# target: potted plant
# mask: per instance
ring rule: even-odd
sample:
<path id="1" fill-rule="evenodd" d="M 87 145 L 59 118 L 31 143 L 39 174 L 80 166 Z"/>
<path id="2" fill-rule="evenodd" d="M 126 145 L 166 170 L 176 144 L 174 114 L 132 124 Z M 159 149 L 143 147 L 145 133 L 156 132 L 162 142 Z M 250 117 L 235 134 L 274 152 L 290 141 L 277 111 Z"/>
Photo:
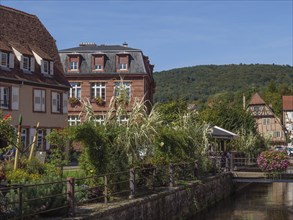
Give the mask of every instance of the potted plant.
<path id="1" fill-rule="evenodd" d="M 80 100 L 78 98 L 74 97 L 70 97 L 68 101 L 70 103 L 71 107 L 75 107 L 75 106 L 80 104 Z"/>
<path id="2" fill-rule="evenodd" d="M 104 99 L 100 97 L 96 97 L 94 100 L 97 105 L 104 106 L 105 104 L 105 100 Z"/>

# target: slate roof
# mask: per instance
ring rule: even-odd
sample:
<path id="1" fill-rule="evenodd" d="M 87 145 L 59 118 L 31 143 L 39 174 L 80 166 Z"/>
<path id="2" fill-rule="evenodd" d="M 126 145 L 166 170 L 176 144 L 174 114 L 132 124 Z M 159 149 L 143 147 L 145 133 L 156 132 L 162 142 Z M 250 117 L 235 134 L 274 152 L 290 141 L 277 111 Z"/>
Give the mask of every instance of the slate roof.
<path id="1" fill-rule="evenodd" d="M 43 84 L 47 86 L 62 87 L 68 89 L 70 85 L 64 75 L 57 48 L 54 39 L 36 16 L 15 9 L 0 5 L 0 49 L 5 50 L 9 49 L 11 51 L 12 47 L 27 55 L 32 55 L 32 48 L 39 48 L 38 52 L 43 51 L 42 55 L 46 54 L 46 57 L 50 57 L 54 62 L 54 77 L 46 77 L 42 74 L 37 72 L 30 74 L 25 73 L 19 68 L 19 64 L 12 69 L 0 69 L 0 76 L 1 80 L 11 81 L 17 81 L 26 83 Z M 15 60 L 16 64 L 18 62 L 16 58 Z"/>
<path id="2" fill-rule="evenodd" d="M 258 93 L 255 93 L 251 98 L 250 103 L 249 101 L 249 105 L 262 105 L 266 104 L 263 99 L 262 99 Z"/>
<path id="3" fill-rule="evenodd" d="M 106 51 L 104 52 L 111 51 L 141 51 L 138 49 L 136 49 L 119 45 L 103 45 L 90 44 L 82 46 L 67 49 L 59 50 L 60 53 L 67 52 L 87 52 L 102 51 Z"/>
<path id="4" fill-rule="evenodd" d="M 90 44 L 83 44 L 83 46 L 60 50 L 59 53 L 61 61 L 64 67 L 64 71 L 66 75 L 73 74 L 77 73 L 71 73 L 68 69 L 68 56 L 76 54 L 80 56 L 81 60 L 79 71 L 81 75 L 88 74 L 96 75 L 97 74 L 92 72 L 92 67 L 91 63 L 93 54 L 105 54 L 105 64 L 103 73 L 108 74 L 117 74 L 116 67 L 116 56 L 120 54 L 129 54 L 129 63 L 128 70 L 122 74 L 145 74 L 150 73 L 152 79 L 152 71 L 149 71 L 149 66 L 153 66 L 147 62 L 149 62 L 148 57 L 143 55 L 143 52 L 139 49 L 131 48 L 127 46 L 119 45 L 97 45 L 92 43 Z"/>
<path id="5" fill-rule="evenodd" d="M 287 111 L 289 110 L 293 111 L 293 96 L 283 96 L 282 98 L 283 106 L 283 110 Z"/>

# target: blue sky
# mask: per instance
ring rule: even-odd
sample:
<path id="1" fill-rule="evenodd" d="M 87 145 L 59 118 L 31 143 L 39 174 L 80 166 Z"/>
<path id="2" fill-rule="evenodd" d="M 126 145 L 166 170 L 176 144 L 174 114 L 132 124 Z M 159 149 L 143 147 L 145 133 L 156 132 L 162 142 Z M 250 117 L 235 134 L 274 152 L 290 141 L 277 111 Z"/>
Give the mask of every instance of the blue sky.
<path id="1" fill-rule="evenodd" d="M 32 1 L 22 0 L 15 1 L 11 0 L 0 0 L 1 4 L 37 15 L 42 22 L 56 40 L 59 50 L 77 46 L 81 42 L 94 42 L 98 44 L 121 44 L 126 41 L 130 47 L 141 49 L 145 55 L 149 56 L 151 63 L 155 65 L 155 71 L 165 70 L 182 67 L 209 64 L 237 64 L 242 63 L 249 64 L 253 63 L 289 65 L 293 66 L 293 0 L 281 1 L 272 1 L 268 0 L 258 1 L 190 1 L 170 1 L 166 0 L 160 1 L 151 0 L 147 1 L 124 0 L 116 1 L 56 0 L 36 0 Z"/>

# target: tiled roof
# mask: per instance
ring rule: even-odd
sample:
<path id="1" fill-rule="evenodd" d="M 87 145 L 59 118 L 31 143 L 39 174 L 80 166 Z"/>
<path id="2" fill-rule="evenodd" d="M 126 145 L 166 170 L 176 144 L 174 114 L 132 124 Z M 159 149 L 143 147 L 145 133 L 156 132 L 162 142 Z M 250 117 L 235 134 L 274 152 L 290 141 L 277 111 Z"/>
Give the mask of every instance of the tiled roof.
<path id="1" fill-rule="evenodd" d="M 251 98 L 250 103 L 249 101 L 249 105 L 261 105 L 266 104 L 263 99 L 262 99 L 258 93 L 255 93 Z"/>
<path id="2" fill-rule="evenodd" d="M 7 42 L 1 41 L 0 42 L 0 50 L 4 51 L 8 51 L 11 52 L 12 50 L 10 46 Z"/>
<path id="3" fill-rule="evenodd" d="M 43 51 L 37 47 L 31 46 L 30 44 L 30 49 L 39 55 L 41 58 L 49 60 L 52 60 L 52 58 L 47 54 Z"/>
<path id="4" fill-rule="evenodd" d="M 28 55 L 32 54 L 31 48 L 37 48 L 41 51 L 53 60 L 54 62 L 54 77 L 51 78 L 45 77 L 40 73 L 27 74 L 23 73 L 20 69 L 16 67 L 10 71 L 0 69 L 0 78 L 9 80 L 14 79 L 22 80 L 34 83 L 43 83 L 48 85 L 57 86 L 55 85 L 66 87 L 70 86 L 63 73 L 63 69 L 55 42 L 54 38 L 50 34 L 44 26 L 36 16 L 17 10 L 1 5 L 0 6 L 0 43 L 0 48 L 4 47 L 8 45 L 13 47 L 23 53 Z"/>
<path id="5" fill-rule="evenodd" d="M 293 96 L 284 96 L 282 97 L 283 105 L 283 110 L 293 110 Z"/>

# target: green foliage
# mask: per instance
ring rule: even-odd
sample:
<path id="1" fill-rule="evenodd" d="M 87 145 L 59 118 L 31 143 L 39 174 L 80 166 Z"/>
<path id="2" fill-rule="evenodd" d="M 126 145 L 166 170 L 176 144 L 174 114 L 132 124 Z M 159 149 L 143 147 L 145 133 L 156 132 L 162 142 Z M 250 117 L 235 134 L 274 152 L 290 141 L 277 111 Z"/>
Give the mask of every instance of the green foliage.
<path id="1" fill-rule="evenodd" d="M 219 126 L 225 129 L 230 131 L 235 132 L 241 129 L 243 129 L 248 132 L 253 132 L 251 133 L 256 134 L 257 132 L 255 121 L 253 117 L 245 110 L 241 109 L 243 108 L 236 107 L 226 102 L 223 102 L 219 101 L 212 104 L 212 105 L 205 109 L 200 112 L 200 119 L 204 121 L 209 122 L 210 124 Z"/>
<path id="2" fill-rule="evenodd" d="M 182 100 L 177 100 L 179 101 L 175 101 L 164 103 L 159 103 L 156 110 L 158 111 L 161 116 L 161 120 L 162 120 L 164 124 L 169 124 L 169 123 L 178 121 L 180 117 L 180 115 L 185 114 L 187 111 L 187 102 Z"/>
<path id="3" fill-rule="evenodd" d="M 7 115 L 4 117 L 1 110 L 0 111 L 0 153 L 7 151 L 10 148 L 14 146 L 17 146 L 16 141 L 17 140 L 15 130 L 13 126 L 12 127 L 10 123 L 11 119 L 11 115 Z"/>
<path id="4" fill-rule="evenodd" d="M 289 66 L 252 64 L 250 65 L 236 65 L 232 64 L 230 65 L 203 65 L 169 70 L 155 73 L 154 78 L 156 82 L 156 86 L 155 101 L 160 102 L 176 101 L 181 99 L 191 101 L 196 101 L 199 103 L 206 102 L 210 96 L 227 92 L 232 94 L 237 93 L 241 95 L 237 102 L 240 106 L 242 102 L 242 97 L 243 92 L 248 98 L 256 89 L 260 90 L 273 80 L 278 85 L 286 85 L 292 92 L 293 72 L 293 67 Z M 274 91 L 273 87 L 271 86 L 272 91 Z"/>

